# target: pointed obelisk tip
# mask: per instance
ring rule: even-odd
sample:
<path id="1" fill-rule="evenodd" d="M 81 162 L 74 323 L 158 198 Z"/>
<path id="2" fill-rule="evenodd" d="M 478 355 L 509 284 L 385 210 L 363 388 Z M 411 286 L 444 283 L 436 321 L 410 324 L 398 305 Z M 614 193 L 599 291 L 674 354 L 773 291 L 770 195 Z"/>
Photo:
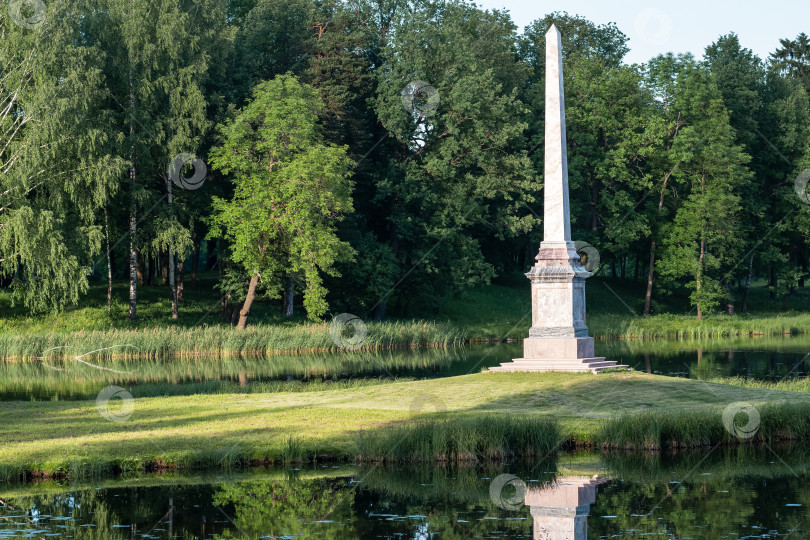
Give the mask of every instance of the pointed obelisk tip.
<path id="1" fill-rule="evenodd" d="M 547 33 L 547 35 L 552 34 L 560 35 L 560 33 L 555 24 L 552 24 Z"/>

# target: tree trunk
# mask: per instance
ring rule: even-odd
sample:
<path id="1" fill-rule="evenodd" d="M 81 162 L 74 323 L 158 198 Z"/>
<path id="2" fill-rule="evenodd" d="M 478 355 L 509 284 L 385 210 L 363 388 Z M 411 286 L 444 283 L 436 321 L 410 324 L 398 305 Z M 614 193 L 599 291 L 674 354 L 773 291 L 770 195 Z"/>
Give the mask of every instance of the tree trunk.
<path id="1" fill-rule="evenodd" d="M 237 327 L 240 329 L 245 329 L 250 309 L 255 297 L 256 288 L 258 283 L 258 276 L 254 275 L 250 281 L 249 288 L 242 308 L 240 312 L 239 321 Z"/>
<path id="2" fill-rule="evenodd" d="M 137 224 L 135 193 L 136 178 L 134 137 L 135 133 L 135 118 L 134 120 L 135 106 L 134 75 L 132 64 L 132 59 L 130 59 L 129 74 L 129 108 L 130 116 L 129 120 L 130 134 L 130 168 L 129 172 L 130 188 L 129 244 L 130 283 L 129 298 L 129 320 L 133 323 L 137 318 L 137 277 L 138 269 L 136 248 Z"/>
<path id="3" fill-rule="evenodd" d="M 701 238 L 700 247 L 699 262 L 697 271 L 696 290 L 696 297 L 697 319 L 698 321 L 702 321 L 703 315 L 701 308 L 700 295 L 702 274 L 704 255 L 704 242 Z"/>
<path id="4" fill-rule="evenodd" d="M 197 275 L 199 264 L 200 248 L 201 242 L 199 238 L 196 238 L 193 243 L 192 264 L 192 289 L 196 288 L 197 280 Z"/>
<path id="5" fill-rule="evenodd" d="M 374 310 L 374 321 L 382 321 L 385 319 L 387 308 L 389 291 L 384 297 L 379 300 Z M 395 226 L 392 226 L 391 237 L 389 245 L 391 251 L 396 259 L 398 252 L 398 234 Z"/>
<path id="6" fill-rule="evenodd" d="M 161 284 L 165 285 L 169 284 L 169 257 L 168 252 L 160 252 L 160 266 Z"/>
<path id="7" fill-rule="evenodd" d="M 111 313 L 112 285 L 112 264 L 111 259 L 110 238 L 107 207 L 104 208 L 105 228 L 106 247 L 107 269 L 107 304 L 108 314 Z"/>
<path id="8" fill-rule="evenodd" d="M 729 285 L 726 282 L 725 287 L 729 299 L 727 303 L 727 315 L 735 315 L 735 304 L 733 294 Z"/>
<path id="9" fill-rule="evenodd" d="M 172 319 L 178 319 L 178 300 L 175 273 L 175 260 L 174 254 L 170 247 L 168 254 L 168 278 L 171 295 L 171 303 Z"/>
<path id="10" fill-rule="evenodd" d="M 696 280 L 696 297 L 697 319 L 698 321 L 702 321 L 703 315 L 701 308 L 701 289 L 704 265 L 705 245 L 705 225 L 706 221 L 705 208 L 701 212 L 701 220 L 702 218 L 699 250 L 700 248 Z M 705 185 L 705 176 L 701 180 L 701 193 L 705 199 L 706 188 Z"/>
<path id="11" fill-rule="evenodd" d="M 142 285 L 146 284 L 145 276 L 145 272 L 147 268 L 147 256 L 142 253 L 138 252 L 137 256 L 138 260 L 138 266 L 137 277 L 138 285 Z"/>
<path id="12" fill-rule="evenodd" d="M 184 261 L 182 258 L 178 258 L 177 267 L 177 300 L 180 305 L 184 302 Z"/>
<path id="13" fill-rule="evenodd" d="M 753 268 L 753 254 L 749 259 L 749 267 L 748 272 L 744 281 L 744 294 L 742 306 L 742 312 L 747 314 L 747 304 L 749 297 L 750 287 L 752 278 Z"/>
<path id="14" fill-rule="evenodd" d="M 172 319 L 177 320 L 179 315 L 178 312 L 178 292 L 176 283 L 175 264 L 175 254 L 173 250 L 173 246 L 169 243 L 167 256 L 168 276 L 169 285 L 171 293 L 171 313 Z M 167 199 L 170 215 L 173 211 L 173 202 L 172 181 L 166 176 L 165 181 L 167 189 Z M 173 214 L 170 218 L 173 219 Z"/>
<path id="15" fill-rule="evenodd" d="M 771 300 L 775 300 L 776 296 L 777 278 L 776 267 L 774 263 L 769 264 L 769 280 L 768 284 L 769 288 L 769 295 Z"/>
<path id="16" fill-rule="evenodd" d="M 213 270 L 217 263 L 217 256 L 216 252 L 217 242 L 216 240 L 210 240 L 207 242 L 206 263 L 206 269 L 209 271 Z"/>
<path id="17" fill-rule="evenodd" d="M 633 281 L 635 282 L 639 280 L 639 278 L 640 254 L 636 253 L 634 255 L 634 264 Z"/>
<path id="18" fill-rule="evenodd" d="M 222 296 L 220 300 L 221 307 L 221 311 L 220 316 L 222 321 L 227 322 L 230 320 L 230 314 L 228 311 L 228 306 L 230 298 L 230 294 L 229 293 Z"/>
<path id="19" fill-rule="evenodd" d="M 146 282 L 151 286 L 154 285 L 155 271 L 155 257 L 148 257 L 148 266 Z"/>
<path id="20" fill-rule="evenodd" d="M 625 274 L 626 266 L 626 257 L 622 257 L 620 260 L 620 266 L 621 264 L 620 271 L 620 276 L 622 280 L 625 280 L 626 272 Z"/>
<path id="21" fill-rule="evenodd" d="M 293 316 L 294 312 L 294 298 L 295 284 L 292 276 L 289 276 L 287 286 L 285 293 L 284 304 L 284 313 L 285 317 L 289 317 Z"/>
<path id="22" fill-rule="evenodd" d="M 129 232 L 130 239 L 129 248 L 130 283 L 129 290 L 129 318 L 131 322 L 137 320 L 137 296 L 138 274 L 137 253 L 135 248 L 135 244 L 137 231 L 137 225 L 135 205 L 133 201 L 130 209 Z"/>
<path id="23" fill-rule="evenodd" d="M 647 288 L 645 296 L 645 302 L 643 314 L 646 316 L 650 316 L 651 302 L 651 296 L 653 284 L 654 274 L 655 251 L 656 245 L 655 241 L 651 241 L 648 279 Z"/>

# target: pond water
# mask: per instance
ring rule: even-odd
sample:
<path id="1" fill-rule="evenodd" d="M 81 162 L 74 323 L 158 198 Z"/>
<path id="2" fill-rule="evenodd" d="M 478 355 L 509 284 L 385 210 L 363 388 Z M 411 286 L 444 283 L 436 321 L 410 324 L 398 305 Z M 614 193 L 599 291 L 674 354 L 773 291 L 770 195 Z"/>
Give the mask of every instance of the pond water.
<path id="1" fill-rule="evenodd" d="M 135 397 L 146 396 L 232 391 L 267 391 L 261 385 L 281 381 L 324 381 L 403 377 L 443 377 L 474 373 L 522 355 L 522 343 L 506 343 L 495 345 L 476 345 L 449 349 L 401 350 L 372 353 L 352 353 L 242 358 L 166 358 L 162 359 L 96 362 L 90 355 L 82 361 L 45 359 L 35 362 L 0 363 L 0 401 L 17 400 L 65 400 L 94 398 L 102 388 L 113 384 L 127 388 Z M 638 370 L 663 375 L 696 378 L 739 376 L 768 380 L 806 376 L 810 370 L 810 334 L 796 336 L 699 340 L 661 340 L 596 342 L 596 354 L 628 365 Z"/>
<path id="2" fill-rule="evenodd" d="M 406 468 L 335 466 L 253 471 L 230 475 L 185 477 L 167 475 L 102 481 L 88 486 L 51 483 L 0 486 L 0 538 L 147 539 L 168 538 L 227 539 L 290 538 L 364 539 L 373 538 L 433 539 L 438 538 L 531 538 L 579 540 L 601 538 L 808 538 L 810 534 L 810 475 L 807 449 L 795 446 L 789 448 L 708 450 L 674 456 L 570 455 L 539 463 L 522 463 L 499 467 L 470 466 Z"/>

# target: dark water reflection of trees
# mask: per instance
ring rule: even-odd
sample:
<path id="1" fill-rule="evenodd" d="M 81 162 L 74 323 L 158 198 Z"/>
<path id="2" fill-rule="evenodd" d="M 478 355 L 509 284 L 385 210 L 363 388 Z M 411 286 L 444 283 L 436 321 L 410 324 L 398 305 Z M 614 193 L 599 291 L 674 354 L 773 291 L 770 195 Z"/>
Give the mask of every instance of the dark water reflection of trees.
<path id="1" fill-rule="evenodd" d="M 503 467 L 470 466 L 452 467 L 331 467 L 241 472 L 228 477 L 149 477 L 71 486 L 48 482 L 36 485 L 0 486 L 0 539 L 36 531 L 74 539 L 107 538 L 202 538 L 317 537 L 330 539 L 388 537 L 423 538 L 532 538 L 536 527 L 580 527 L 569 538 L 632 537 L 650 533 L 670 537 L 711 538 L 793 534 L 797 539 L 810 534 L 807 506 L 810 502 L 810 449 L 795 445 L 786 447 L 721 449 L 670 455 L 565 455 L 544 463 L 516 463 Z M 509 474 L 527 487 L 524 495 L 517 505 L 507 506 L 493 497 L 491 486 L 500 475 Z M 579 498 L 569 496 L 578 486 L 592 486 L 590 495 L 579 488 Z"/>

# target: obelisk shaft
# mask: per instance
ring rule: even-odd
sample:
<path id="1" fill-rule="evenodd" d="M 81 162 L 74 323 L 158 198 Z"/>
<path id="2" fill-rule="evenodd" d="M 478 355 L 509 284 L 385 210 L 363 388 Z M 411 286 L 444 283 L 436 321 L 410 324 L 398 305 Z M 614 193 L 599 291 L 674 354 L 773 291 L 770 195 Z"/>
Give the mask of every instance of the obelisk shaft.
<path id="1" fill-rule="evenodd" d="M 571 242 L 569 211 L 568 176 L 562 60 L 561 47 L 561 34 L 553 24 L 546 35 L 545 133 L 544 203 L 544 243 Z"/>

